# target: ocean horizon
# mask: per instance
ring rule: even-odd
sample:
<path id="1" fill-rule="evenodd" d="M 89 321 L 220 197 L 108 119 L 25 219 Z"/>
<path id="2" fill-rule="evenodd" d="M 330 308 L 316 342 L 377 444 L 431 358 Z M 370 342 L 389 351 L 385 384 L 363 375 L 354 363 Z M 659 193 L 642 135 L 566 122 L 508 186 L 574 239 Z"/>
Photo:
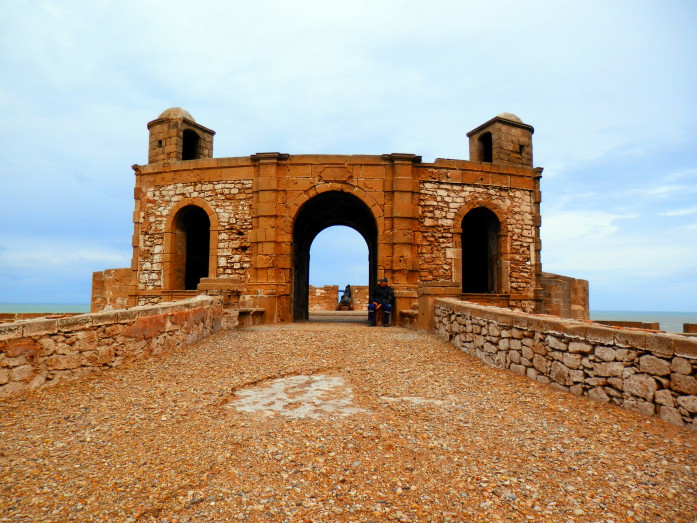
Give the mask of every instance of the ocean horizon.
<path id="1" fill-rule="evenodd" d="M 590 310 L 590 320 L 604 320 L 650 322 L 658 322 L 660 331 L 683 333 L 683 323 L 697 323 L 697 312 L 673 311 L 637 311 L 615 310 Z M 90 312 L 90 304 L 80 303 L 0 303 L 0 313 L 85 313 Z"/>

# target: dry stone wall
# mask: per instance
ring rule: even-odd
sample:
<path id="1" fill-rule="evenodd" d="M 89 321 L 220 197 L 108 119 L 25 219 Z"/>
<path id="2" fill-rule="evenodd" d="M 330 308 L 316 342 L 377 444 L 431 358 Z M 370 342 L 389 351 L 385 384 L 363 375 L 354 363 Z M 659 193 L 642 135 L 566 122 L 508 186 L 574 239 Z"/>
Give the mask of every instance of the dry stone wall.
<path id="1" fill-rule="evenodd" d="M 95 371 L 115 367 L 136 360 L 159 354 L 181 345 L 195 342 L 220 329 L 223 314 L 222 299 L 203 296 L 188 300 L 155 306 L 135 307 L 130 309 L 79 315 L 65 318 L 51 319 L 44 318 L 10 323 L 0 325 L 0 398 L 55 383 L 62 380 L 79 378 Z"/>
<path id="2" fill-rule="evenodd" d="M 697 339 L 685 336 L 607 327 L 592 323 L 535 315 L 527 315 L 504 309 L 476 305 L 452 299 L 440 299 L 435 302 L 435 331 L 457 347 L 499 368 L 504 368 L 577 395 L 585 395 L 600 401 L 608 402 L 649 415 L 655 415 L 671 423 L 697 430 Z"/>

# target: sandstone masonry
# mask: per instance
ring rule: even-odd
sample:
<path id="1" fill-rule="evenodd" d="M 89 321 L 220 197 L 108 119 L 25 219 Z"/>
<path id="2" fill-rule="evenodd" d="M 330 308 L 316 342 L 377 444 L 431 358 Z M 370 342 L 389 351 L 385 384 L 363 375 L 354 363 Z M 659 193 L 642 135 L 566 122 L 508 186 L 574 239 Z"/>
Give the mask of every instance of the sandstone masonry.
<path id="1" fill-rule="evenodd" d="M 97 311 L 182 300 L 200 293 L 224 293 L 234 281 L 236 298 L 226 300 L 239 308 L 258 311 L 262 322 L 306 320 L 309 310 L 309 248 L 317 234 L 329 226 L 344 225 L 354 228 L 365 238 L 369 253 L 369 286 L 374 286 L 378 278 L 387 277 L 396 294 L 395 319 L 399 325 L 417 321 L 420 329 L 432 329 L 434 299 L 447 296 L 529 312 L 548 312 L 587 318 L 587 286 L 566 284 L 566 280 L 543 277 L 540 259 L 540 180 L 542 169 L 533 167 L 532 128 L 510 113 L 502 113 L 468 133 L 470 160 L 437 159 L 428 164 L 415 154 L 353 155 L 292 155 L 273 152 L 233 158 L 213 158 L 213 131 L 200 125 L 183 109 L 171 108 L 149 123 L 148 165 L 135 165 L 133 258 L 130 268 L 108 270 L 94 274 L 92 310 Z"/>
<path id="2" fill-rule="evenodd" d="M 62 380 L 79 378 L 98 370 L 103 370 L 168 351 L 177 346 L 193 343 L 221 329 L 223 318 L 222 299 L 203 296 L 184 301 L 155 306 L 134 307 L 130 309 L 78 315 L 55 319 L 44 318 L 0 324 L 0 397 L 12 395 L 27 390 L 45 386 Z M 226 318 L 229 327 L 236 325 L 234 318 Z"/>
<path id="3" fill-rule="evenodd" d="M 671 423 L 697 430 L 697 338 L 634 329 L 612 328 L 592 323 L 541 316 L 521 314 L 513 311 L 442 298 L 435 303 L 435 328 L 438 335 L 451 341 L 454 345 L 496 367 L 504 368 L 577 395 L 585 395 L 600 401 L 613 403 L 645 414 L 658 416 Z"/>

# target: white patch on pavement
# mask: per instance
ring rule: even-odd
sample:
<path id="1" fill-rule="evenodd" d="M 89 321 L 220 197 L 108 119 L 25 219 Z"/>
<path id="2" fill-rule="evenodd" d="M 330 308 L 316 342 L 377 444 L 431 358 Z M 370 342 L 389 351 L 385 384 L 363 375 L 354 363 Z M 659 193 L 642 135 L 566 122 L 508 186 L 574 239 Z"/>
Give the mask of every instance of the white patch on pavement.
<path id="1" fill-rule="evenodd" d="M 364 410 L 353 406 L 353 395 L 352 390 L 340 376 L 317 375 L 297 375 L 270 381 L 261 385 L 237 391 L 237 399 L 232 401 L 230 405 L 243 412 L 261 412 L 267 415 L 277 414 L 291 418 L 317 418 L 333 416 L 346 416 L 362 412 Z"/>

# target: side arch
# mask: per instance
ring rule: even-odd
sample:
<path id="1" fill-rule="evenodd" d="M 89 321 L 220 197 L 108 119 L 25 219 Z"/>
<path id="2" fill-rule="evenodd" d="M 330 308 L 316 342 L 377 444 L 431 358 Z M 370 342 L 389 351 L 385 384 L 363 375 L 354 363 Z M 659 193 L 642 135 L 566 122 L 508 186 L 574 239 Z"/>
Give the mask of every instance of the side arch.
<path id="1" fill-rule="evenodd" d="M 453 222 L 453 244 L 454 248 L 453 271 L 453 281 L 462 284 L 462 293 L 476 293 L 505 294 L 509 292 L 510 248 L 509 226 L 506 211 L 493 200 L 478 198 L 467 203 L 458 211 Z"/>
<path id="2" fill-rule="evenodd" d="M 167 290 L 174 290 L 181 287 L 177 279 L 176 271 L 178 262 L 177 257 L 176 238 L 177 234 L 176 227 L 176 219 L 180 212 L 187 207 L 193 207 L 201 209 L 207 215 L 209 222 L 208 255 L 208 277 L 215 277 L 217 270 L 218 240 L 220 223 L 216 213 L 209 203 L 200 198 L 183 198 L 170 209 L 165 222 L 163 260 L 163 288 Z"/>

